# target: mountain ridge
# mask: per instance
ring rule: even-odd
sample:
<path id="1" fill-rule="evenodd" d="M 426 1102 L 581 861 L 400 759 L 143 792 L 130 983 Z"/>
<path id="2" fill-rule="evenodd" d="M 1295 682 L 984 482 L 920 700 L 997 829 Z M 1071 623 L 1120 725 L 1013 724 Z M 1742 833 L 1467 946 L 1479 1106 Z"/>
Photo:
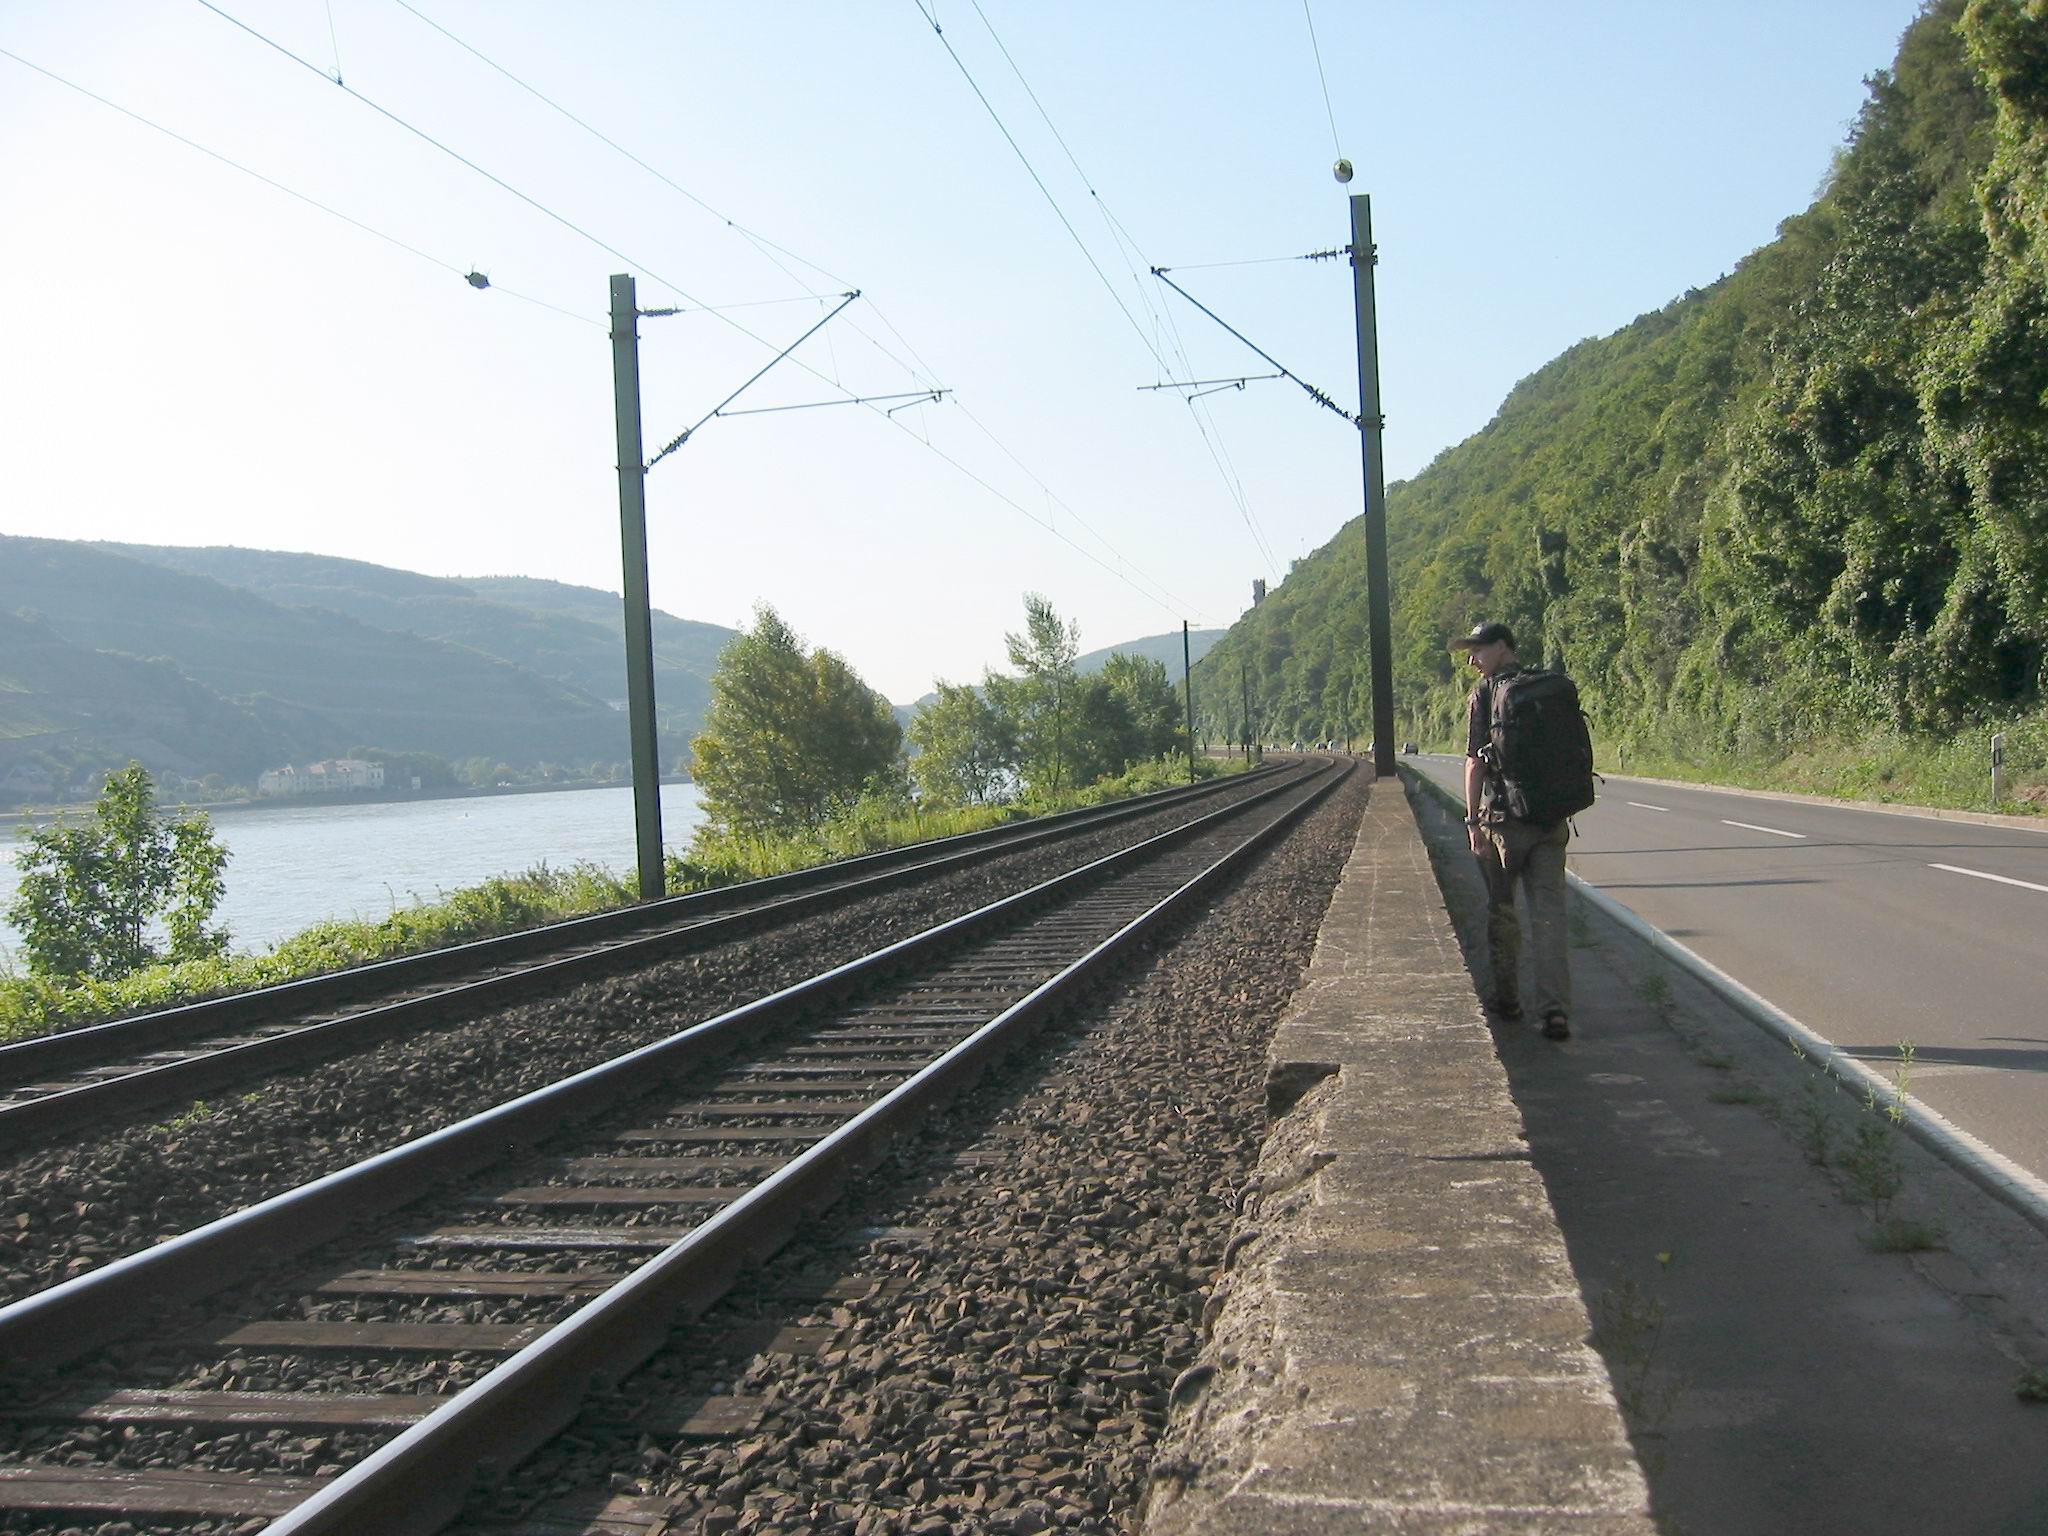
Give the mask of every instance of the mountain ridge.
<path id="1" fill-rule="evenodd" d="M 0 797 L 37 780 L 72 787 L 133 757 L 155 771 L 249 785 L 261 768 L 367 749 L 503 765 L 573 765 L 607 775 L 628 757 L 626 721 L 614 699 L 577 684 L 602 686 L 605 657 L 623 674 L 622 650 L 599 622 L 483 597 L 457 582 L 363 562 L 277 551 L 125 545 L 0 536 L 0 614 L 15 618 L 0 630 Z M 680 758 L 700 722 L 721 629 L 660 615 L 656 640 L 664 762 Z M 163 708 L 142 710 L 123 659 L 152 666 Z M 556 592 L 557 609 L 578 605 L 593 613 L 608 593 L 573 599 Z M 190 723 L 212 721 L 211 732 L 179 729 L 178 712 Z M 525 657 L 528 665 L 495 652 L 493 644 Z"/>

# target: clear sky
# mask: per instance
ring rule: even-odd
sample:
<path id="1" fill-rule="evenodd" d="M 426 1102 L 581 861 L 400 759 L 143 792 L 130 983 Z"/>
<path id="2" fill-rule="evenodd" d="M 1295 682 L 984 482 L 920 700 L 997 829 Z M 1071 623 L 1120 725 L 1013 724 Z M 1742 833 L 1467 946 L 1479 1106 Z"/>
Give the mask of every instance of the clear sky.
<path id="1" fill-rule="evenodd" d="M 1810 201 L 1863 98 L 1862 77 L 1889 64 L 1913 0 L 1311 2 L 1332 108 L 1327 112 L 1301 0 L 816 0 L 566 5 L 523 0 L 215 0 L 311 69 L 193 0 L 5 0 L 0 47 L 372 228 L 369 234 L 0 56 L 0 533 L 311 550 L 443 575 L 524 574 L 619 589 L 607 275 L 634 271 L 642 304 L 694 311 L 641 322 L 647 453 L 700 418 L 853 287 L 864 296 L 742 397 L 735 410 L 943 387 L 946 399 L 717 418 L 648 475 L 653 600 L 675 614 L 738 626 L 761 599 L 900 702 L 995 662 L 1031 588 L 1080 621 L 1084 647 L 1238 616 L 1258 575 L 1274 582 L 1361 507 L 1357 432 L 1283 380 L 1184 401 L 1139 385 L 1269 371 L 1227 334 L 1143 273 L 1155 263 L 1301 377 L 1357 408 L 1349 270 L 1336 261 L 1193 268 L 1342 246 L 1351 191 L 1373 197 L 1388 478 L 1403 479 L 1485 424 L 1510 386 L 1566 347 L 1715 279 Z M 1051 194 L 1056 213 L 975 93 L 978 85 Z M 495 185 L 393 119 L 432 137 L 523 194 Z M 501 70 L 631 151 L 608 148 Z M 1357 179 L 1336 184 L 1331 119 Z"/>

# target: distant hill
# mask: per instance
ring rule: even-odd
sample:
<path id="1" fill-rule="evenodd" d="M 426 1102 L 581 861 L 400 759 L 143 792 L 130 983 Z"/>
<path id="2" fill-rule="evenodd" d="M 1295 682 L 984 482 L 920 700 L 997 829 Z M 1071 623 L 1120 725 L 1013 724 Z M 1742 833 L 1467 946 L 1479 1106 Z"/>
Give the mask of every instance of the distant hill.
<path id="1" fill-rule="evenodd" d="M 181 674 L 172 663 L 98 651 L 66 640 L 41 615 L 0 612 L 0 782 L 18 791 L 1 799 L 46 800 L 78 770 L 136 759 L 156 773 L 173 772 L 192 778 L 218 771 L 230 780 L 251 782 L 262 769 L 305 752 L 304 721 L 285 709 L 233 704 Z"/>
<path id="2" fill-rule="evenodd" d="M 461 585 L 504 604 L 565 618 L 602 631 L 605 640 L 589 670 L 570 680 L 604 698 L 623 698 L 623 602 L 618 594 L 544 579 L 512 577 L 460 577 Z M 738 633 L 733 629 L 701 621 L 686 620 L 654 608 L 652 618 L 658 693 L 663 710 L 690 718 L 694 733 L 710 701 L 710 682 L 720 650 Z"/>
<path id="3" fill-rule="evenodd" d="M 195 778 L 211 772 L 245 785 L 266 765 L 342 754 L 357 746 L 514 765 L 614 763 L 628 756 L 626 717 L 613 703 L 624 687 L 618 633 L 570 611 L 580 601 L 594 612 L 606 594 L 536 582 L 533 605 L 487 596 L 462 584 L 363 563 L 266 551 L 174 549 L 0 537 L 0 614 L 16 616 L 0 632 L 0 777 L 22 782 L 24 762 L 59 775 L 136 758 Z M 664 761 L 679 759 L 701 721 L 705 676 L 722 630 L 664 617 L 657 639 Z"/>
<path id="4" fill-rule="evenodd" d="M 123 554 L 229 583 L 279 603 L 320 607 L 380 628 L 448 641 L 503 659 L 602 700 L 617 703 L 625 696 L 622 600 L 613 592 L 524 577 L 439 578 L 344 558 L 228 547 L 106 546 Z M 709 704 L 709 681 L 719 651 L 735 632 L 722 626 L 685 620 L 654 610 L 657 697 L 664 714 L 679 721 L 675 734 L 693 734 Z"/>
<path id="5" fill-rule="evenodd" d="M 1177 685 L 1184 674 L 1182 634 L 1175 631 L 1128 641 L 1080 655 L 1076 662 L 1077 673 L 1088 675 L 1100 670 L 1114 653 L 1161 662 L 1165 666 L 1169 680 Z M 1198 664 L 1207 653 L 1228 631 L 1224 629 L 1191 629 L 1188 633 L 1188 652 L 1194 662 Z"/>

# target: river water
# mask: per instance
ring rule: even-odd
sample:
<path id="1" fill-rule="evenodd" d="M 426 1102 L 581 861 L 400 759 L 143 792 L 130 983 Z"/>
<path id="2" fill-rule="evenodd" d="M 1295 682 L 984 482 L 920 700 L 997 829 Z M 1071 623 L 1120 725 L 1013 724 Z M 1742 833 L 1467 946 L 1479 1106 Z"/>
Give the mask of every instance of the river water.
<path id="1" fill-rule="evenodd" d="M 630 787 L 605 788 L 383 803 L 319 802 L 282 808 L 224 809 L 213 813 L 216 834 L 230 852 L 220 913 L 235 950 L 259 951 L 325 918 L 380 919 L 394 909 L 544 862 L 558 869 L 586 859 L 626 874 L 636 867 L 633 797 Z M 675 852 L 703 818 L 694 784 L 665 784 L 661 789 L 664 843 Z M 18 884 L 16 828 L 0 830 L 0 910 L 10 902 Z M 18 935 L 0 920 L 0 955 L 12 958 Z"/>

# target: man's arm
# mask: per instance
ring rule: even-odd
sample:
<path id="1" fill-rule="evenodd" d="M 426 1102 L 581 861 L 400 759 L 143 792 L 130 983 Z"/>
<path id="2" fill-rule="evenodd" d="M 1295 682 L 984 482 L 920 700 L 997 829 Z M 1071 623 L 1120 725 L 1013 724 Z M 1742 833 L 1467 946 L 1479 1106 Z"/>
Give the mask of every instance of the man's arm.
<path id="1" fill-rule="evenodd" d="M 1479 818 L 1485 769 L 1478 756 L 1468 755 L 1465 760 L 1464 779 L 1464 794 L 1469 845 L 1474 855 L 1488 852 L 1489 844 Z"/>

